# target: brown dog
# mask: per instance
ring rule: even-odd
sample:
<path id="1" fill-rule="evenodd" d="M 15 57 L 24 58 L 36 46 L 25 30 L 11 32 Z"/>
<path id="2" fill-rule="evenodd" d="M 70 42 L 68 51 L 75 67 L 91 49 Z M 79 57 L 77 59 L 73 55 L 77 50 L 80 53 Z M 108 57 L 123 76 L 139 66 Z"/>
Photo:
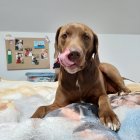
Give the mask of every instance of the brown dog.
<path id="1" fill-rule="evenodd" d="M 48 113 L 54 110 L 72 103 L 78 102 L 82 101 L 98 105 L 99 109 L 98 115 L 102 123 L 110 128 L 115 131 L 119 129 L 120 125 L 118 118 L 111 108 L 108 97 L 107 93 L 114 93 L 122 91 L 129 93 L 131 91 L 125 87 L 123 80 L 118 71 L 115 67 L 109 64 L 105 63 L 100 63 L 98 55 L 98 40 L 97 36 L 90 28 L 85 25 L 77 23 L 72 24 L 68 24 L 63 26 L 59 28 L 56 34 L 55 43 L 55 56 L 58 56 L 61 65 L 59 77 L 59 86 L 58 86 L 54 103 L 48 106 L 43 106 L 39 107 L 35 113 L 33 114 L 32 118 L 42 118 Z M 91 57 L 94 55 L 94 58 Z"/>

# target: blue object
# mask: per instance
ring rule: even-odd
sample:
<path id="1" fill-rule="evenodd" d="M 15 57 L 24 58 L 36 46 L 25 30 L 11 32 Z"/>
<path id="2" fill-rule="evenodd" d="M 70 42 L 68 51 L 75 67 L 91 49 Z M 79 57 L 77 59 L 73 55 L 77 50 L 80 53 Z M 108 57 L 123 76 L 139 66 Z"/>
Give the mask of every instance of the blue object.
<path id="1" fill-rule="evenodd" d="M 49 73 L 38 73 L 40 72 L 37 73 L 29 72 L 25 74 L 27 76 L 27 80 L 33 82 L 46 82 L 44 81 L 50 82 L 54 82 L 56 77 L 55 73 L 47 72 Z"/>

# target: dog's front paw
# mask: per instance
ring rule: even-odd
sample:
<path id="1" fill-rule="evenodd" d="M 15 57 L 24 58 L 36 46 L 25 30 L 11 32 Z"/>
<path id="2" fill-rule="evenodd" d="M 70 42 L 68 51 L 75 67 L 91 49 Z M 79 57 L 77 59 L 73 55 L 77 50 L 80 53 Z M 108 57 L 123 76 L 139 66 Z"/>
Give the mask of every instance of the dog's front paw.
<path id="1" fill-rule="evenodd" d="M 115 131 L 119 130 L 120 126 L 120 122 L 116 114 L 112 111 L 109 111 L 105 112 L 99 112 L 99 117 L 102 124 L 103 124 L 114 131 Z"/>
<path id="2" fill-rule="evenodd" d="M 32 118 L 41 118 L 45 117 L 46 113 L 46 106 L 40 106 L 31 117 Z"/>

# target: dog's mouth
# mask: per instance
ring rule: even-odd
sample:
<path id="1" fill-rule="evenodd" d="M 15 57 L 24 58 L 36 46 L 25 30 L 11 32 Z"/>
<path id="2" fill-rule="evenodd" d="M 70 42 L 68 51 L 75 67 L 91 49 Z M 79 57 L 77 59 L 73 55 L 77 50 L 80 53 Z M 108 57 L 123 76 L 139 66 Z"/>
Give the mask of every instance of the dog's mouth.
<path id="1" fill-rule="evenodd" d="M 58 56 L 60 64 L 65 67 L 70 67 L 74 65 L 76 64 L 74 62 L 69 60 L 68 57 L 63 56 L 63 54 L 61 54 Z"/>
<path id="2" fill-rule="evenodd" d="M 65 67 L 70 68 L 68 69 L 73 69 L 77 67 L 79 67 L 78 63 L 71 61 L 66 58 L 65 59 L 61 59 L 61 57 L 59 57 L 59 61 L 62 66 Z"/>
<path id="3" fill-rule="evenodd" d="M 75 61 L 71 61 L 68 57 L 69 53 L 69 51 L 65 51 L 64 53 L 59 54 L 58 59 L 59 57 L 59 61 L 61 65 L 61 67 L 62 65 L 67 72 L 72 74 L 77 72 L 81 70 L 82 68 L 81 64 L 81 60 L 79 59 Z"/>

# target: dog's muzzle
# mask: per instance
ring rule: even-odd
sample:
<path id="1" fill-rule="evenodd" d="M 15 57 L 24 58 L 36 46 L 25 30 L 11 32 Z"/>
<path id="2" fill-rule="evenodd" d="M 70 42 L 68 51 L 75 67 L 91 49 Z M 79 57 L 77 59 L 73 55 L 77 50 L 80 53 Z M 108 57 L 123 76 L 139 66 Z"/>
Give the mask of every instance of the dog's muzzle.
<path id="1" fill-rule="evenodd" d="M 73 62 L 78 61 L 80 57 L 80 52 L 76 51 L 71 51 L 68 55 L 68 59 Z"/>
<path id="2" fill-rule="evenodd" d="M 62 53 L 58 55 L 60 56 L 58 56 L 60 64 L 64 67 L 67 72 L 71 73 L 75 73 L 81 69 L 80 67 L 81 63 L 81 52 L 77 50 L 73 50 L 67 49 Z"/>

